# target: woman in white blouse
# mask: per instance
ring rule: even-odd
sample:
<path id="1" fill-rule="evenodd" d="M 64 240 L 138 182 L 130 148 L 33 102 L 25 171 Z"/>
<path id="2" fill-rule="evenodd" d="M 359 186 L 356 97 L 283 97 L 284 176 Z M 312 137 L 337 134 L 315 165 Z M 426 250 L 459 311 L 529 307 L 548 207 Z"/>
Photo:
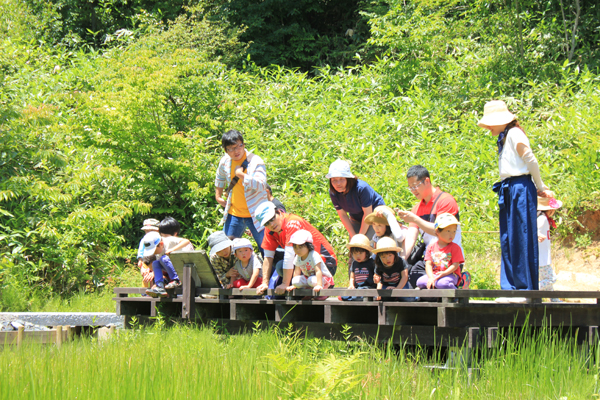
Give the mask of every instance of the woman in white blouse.
<path id="1" fill-rule="evenodd" d="M 537 214 L 537 194 L 541 197 L 553 197 L 552 193 L 541 179 L 538 163 L 532 152 L 528 138 L 516 119 L 515 115 L 509 112 L 504 101 L 491 101 L 485 104 L 483 118 L 478 122 L 478 126 L 490 130 L 493 136 L 497 136 L 500 182 L 494 183 L 494 191 L 498 193 L 501 248 L 501 288 L 507 290 L 538 290 L 538 277 L 539 269 L 536 212 Z"/>

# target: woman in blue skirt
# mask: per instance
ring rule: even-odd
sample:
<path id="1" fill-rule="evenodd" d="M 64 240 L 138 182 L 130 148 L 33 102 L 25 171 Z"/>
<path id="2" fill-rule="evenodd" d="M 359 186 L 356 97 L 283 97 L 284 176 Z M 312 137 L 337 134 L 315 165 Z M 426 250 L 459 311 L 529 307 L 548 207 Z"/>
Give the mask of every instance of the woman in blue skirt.
<path id="1" fill-rule="evenodd" d="M 553 193 L 544 184 L 541 179 L 538 163 L 532 152 L 528 138 L 516 119 L 515 115 L 509 112 L 504 101 L 491 101 L 485 104 L 483 118 L 478 122 L 478 126 L 490 130 L 493 136 L 497 136 L 500 182 L 495 183 L 493 189 L 498 195 L 501 248 L 501 272 L 500 285 L 503 290 L 538 290 L 538 249 L 536 216 L 537 210 L 537 194 L 541 197 L 553 197 Z"/>

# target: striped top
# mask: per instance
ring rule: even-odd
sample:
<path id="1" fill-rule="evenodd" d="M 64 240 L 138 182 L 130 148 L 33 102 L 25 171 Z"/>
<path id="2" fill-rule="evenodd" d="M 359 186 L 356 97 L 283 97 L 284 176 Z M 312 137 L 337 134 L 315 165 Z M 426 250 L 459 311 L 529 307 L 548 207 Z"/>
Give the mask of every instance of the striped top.
<path id="1" fill-rule="evenodd" d="M 255 211 L 259 204 L 268 201 L 266 189 L 267 180 L 266 171 L 266 167 L 262 159 L 258 156 L 246 150 L 246 157 L 249 163 L 247 172 L 242 183 L 244 188 L 245 199 L 255 227 L 258 232 L 264 229 L 254 217 Z M 215 187 L 227 189 L 231 181 L 231 167 L 232 161 L 230 156 L 226 154 L 221 158 L 216 174 Z M 227 201 L 223 218 L 224 223 L 231 207 L 231 195 L 229 195 Z"/>

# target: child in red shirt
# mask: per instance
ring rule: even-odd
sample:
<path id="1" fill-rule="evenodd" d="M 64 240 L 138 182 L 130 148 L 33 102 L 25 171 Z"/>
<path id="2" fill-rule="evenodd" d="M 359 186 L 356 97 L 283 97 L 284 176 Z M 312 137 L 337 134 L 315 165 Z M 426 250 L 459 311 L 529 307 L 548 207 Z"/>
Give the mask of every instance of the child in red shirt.
<path id="1" fill-rule="evenodd" d="M 426 275 L 421 276 L 417 281 L 417 287 L 421 289 L 456 289 L 460 278 L 460 264 L 465 262 L 460 246 L 453 242 L 458 228 L 459 223 L 455 216 L 449 213 L 443 213 L 438 215 L 435 221 L 436 236 L 438 240 L 430 245 L 427 250 L 425 258 Z"/>

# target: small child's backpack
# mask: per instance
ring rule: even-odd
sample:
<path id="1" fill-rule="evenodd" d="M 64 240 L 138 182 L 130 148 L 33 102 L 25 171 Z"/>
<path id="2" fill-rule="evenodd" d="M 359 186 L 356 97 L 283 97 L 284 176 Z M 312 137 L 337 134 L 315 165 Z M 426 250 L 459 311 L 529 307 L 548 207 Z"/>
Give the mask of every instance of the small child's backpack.
<path id="1" fill-rule="evenodd" d="M 461 271 L 461 273 L 459 281 L 457 285 L 458 290 L 459 289 L 468 289 L 470 285 L 471 281 L 471 274 L 467 271 Z"/>

